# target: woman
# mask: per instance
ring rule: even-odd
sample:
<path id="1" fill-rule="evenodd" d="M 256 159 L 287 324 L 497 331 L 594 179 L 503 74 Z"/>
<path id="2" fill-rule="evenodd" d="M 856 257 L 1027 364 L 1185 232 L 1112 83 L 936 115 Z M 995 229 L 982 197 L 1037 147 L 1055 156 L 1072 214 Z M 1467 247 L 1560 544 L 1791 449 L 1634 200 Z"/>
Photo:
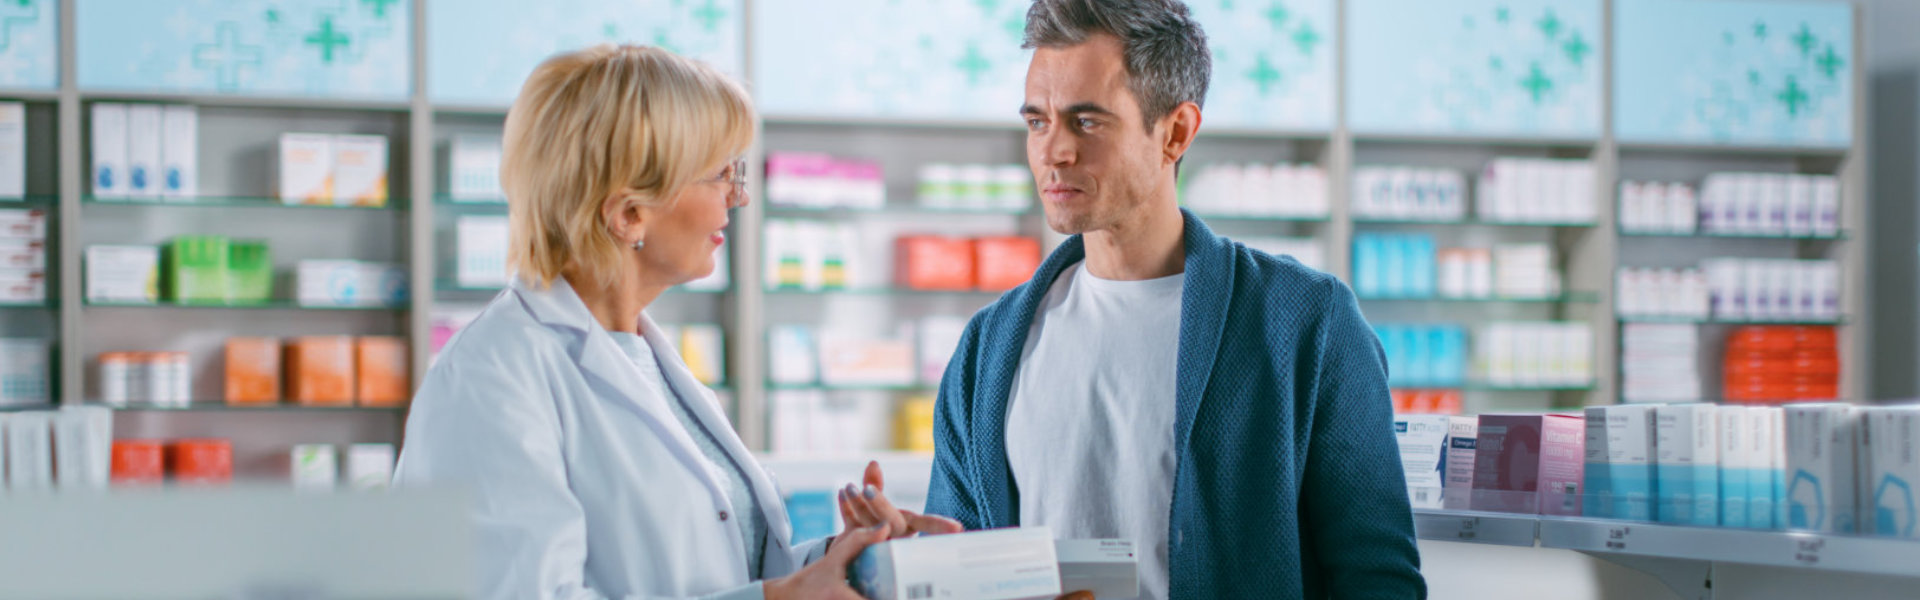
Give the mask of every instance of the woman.
<path id="1" fill-rule="evenodd" d="M 711 68 L 655 48 L 602 46 L 550 58 L 530 75 L 506 120 L 502 181 L 508 196 L 514 283 L 446 346 L 415 398 L 395 482 L 405 486 L 464 487 L 473 493 L 481 595 L 490 598 L 858 598 L 845 584 L 846 564 L 868 544 L 916 530 L 957 531 L 953 522 L 895 511 L 878 494 L 875 468 L 859 501 L 842 504 L 849 521 L 877 524 L 844 532 L 834 540 L 795 545 L 779 494 L 730 427 L 710 391 L 699 385 L 643 310 L 667 288 L 709 275 L 732 208 L 746 205 L 742 155 L 752 142 L 755 117 L 742 87 Z"/>

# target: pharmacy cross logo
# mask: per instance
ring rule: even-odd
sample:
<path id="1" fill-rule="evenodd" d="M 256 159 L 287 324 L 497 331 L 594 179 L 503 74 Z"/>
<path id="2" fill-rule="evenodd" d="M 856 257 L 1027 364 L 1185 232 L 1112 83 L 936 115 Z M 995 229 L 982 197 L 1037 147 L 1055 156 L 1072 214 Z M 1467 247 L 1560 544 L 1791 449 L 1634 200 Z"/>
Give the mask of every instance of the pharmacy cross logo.
<path id="1" fill-rule="evenodd" d="M 1272 3 L 1264 14 L 1265 18 L 1269 21 L 1272 27 L 1275 31 L 1279 31 L 1283 29 L 1286 21 L 1290 18 L 1290 14 L 1282 3 L 1277 1 Z"/>
<path id="2" fill-rule="evenodd" d="M 1259 87 L 1261 96 L 1268 95 L 1272 86 L 1280 81 L 1282 74 L 1274 68 L 1266 54 L 1261 52 L 1257 57 L 1255 66 L 1246 73 L 1247 77 Z"/>
<path id="3" fill-rule="evenodd" d="M 976 43 L 969 42 L 965 55 L 955 63 L 958 68 L 967 74 L 970 87 L 979 87 L 981 76 L 993 66 L 981 54 Z"/>
<path id="4" fill-rule="evenodd" d="M 1825 49 L 1824 53 L 1816 59 L 1816 63 L 1819 69 L 1825 74 L 1828 79 L 1836 79 L 1838 74 L 1845 65 L 1844 61 L 1836 52 L 1832 45 L 1828 44 Z"/>
<path id="5" fill-rule="evenodd" d="M 1789 75 L 1786 80 L 1786 87 L 1777 94 L 1776 98 L 1786 107 L 1789 117 L 1798 117 L 1803 107 L 1810 99 L 1795 77 Z"/>
<path id="6" fill-rule="evenodd" d="M 258 46 L 240 44 L 238 24 L 222 21 L 216 28 L 215 43 L 194 46 L 193 61 L 196 69 L 216 69 L 216 86 L 222 91 L 237 91 L 242 68 L 258 69 L 262 62 L 262 49 Z"/>
<path id="7" fill-rule="evenodd" d="M 1810 55 L 1818 44 L 1818 40 L 1812 33 L 1808 24 L 1803 23 L 1800 32 L 1794 36 L 1793 41 L 1795 45 L 1799 48 L 1803 56 Z"/>
<path id="8" fill-rule="evenodd" d="M 1546 76 L 1538 62 L 1532 64 L 1529 75 L 1520 81 L 1520 85 L 1529 92 L 1535 105 L 1542 103 L 1544 96 L 1554 88 L 1554 82 Z"/>
<path id="9" fill-rule="evenodd" d="M 1311 23 L 1303 23 L 1301 27 L 1293 36 L 1293 40 L 1302 54 L 1311 57 L 1314 49 L 1321 39 L 1319 34 L 1313 27 Z"/>
<path id="10" fill-rule="evenodd" d="M 1764 39 L 1768 36 L 1767 24 L 1763 21 L 1756 21 L 1753 26 L 1754 36 L 1759 39 Z"/>
<path id="11" fill-rule="evenodd" d="M 361 3 L 370 7 L 376 18 L 383 19 L 387 18 L 387 12 L 391 5 L 396 3 L 399 0 L 361 0 Z"/>
<path id="12" fill-rule="evenodd" d="M 1583 66 L 1584 59 L 1592 49 L 1577 30 L 1571 34 L 1567 42 L 1563 46 L 1563 50 L 1571 62 L 1577 66 Z"/>
<path id="13" fill-rule="evenodd" d="M 1543 17 L 1537 24 L 1544 36 L 1550 40 L 1556 38 L 1562 27 L 1562 23 L 1550 8 Z"/>
<path id="14" fill-rule="evenodd" d="M 307 44 L 319 46 L 324 63 L 330 64 L 334 62 L 335 54 L 338 49 L 343 49 L 350 44 L 350 38 L 335 30 L 332 16 L 322 18 L 319 29 L 309 34 L 304 39 Z"/>
<path id="15" fill-rule="evenodd" d="M 16 26 L 30 25 L 39 21 L 39 7 L 35 0 L 8 0 L 0 5 L 0 50 L 7 50 L 10 46 L 12 39 L 12 33 Z"/>
<path id="16" fill-rule="evenodd" d="M 695 9 L 692 15 L 695 19 L 701 22 L 703 28 L 710 34 L 718 31 L 719 23 L 727 16 L 726 12 L 717 5 L 716 0 L 707 0 L 703 5 Z"/>

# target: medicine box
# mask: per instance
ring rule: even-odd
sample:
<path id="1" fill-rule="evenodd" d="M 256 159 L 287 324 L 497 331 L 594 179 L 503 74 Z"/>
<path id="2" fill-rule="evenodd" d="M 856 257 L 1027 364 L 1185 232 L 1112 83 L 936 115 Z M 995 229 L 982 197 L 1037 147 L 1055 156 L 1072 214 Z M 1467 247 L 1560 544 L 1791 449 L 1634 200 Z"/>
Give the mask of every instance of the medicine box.
<path id="1" fill-rule="evenodd" d="M 302 491 L 330 491 L 336 488 L 338 476 L 338 465 L 335 447 L 328 444 L 303 444 L 294 446 L 290 453 L 290 472 L 295 489 Z"/>
<path id="2" fill-rule="evenodd" d="M 46 211 L 39 209 L 0 209 L 0 238 L 44 241 L 46 237 Z"/>
<path id="3" fill-rule="evenodd" d="M 223 236 L 181 236 L 173 239 L 164 249 L 169 299 L 177 303 L 223 304 L 228 301 L 229 268 L 228 263 L 230 241 Z"/>
<path id="4" fill-rule="evenodd" d="M 46 340 L 30 338 L 0 338 L 0 407 L 14 407 L 44 405 L 53 402 L 50 390 L 52 349 Z"/>
<path id="5" fill-rule="evenodd" d="M 387 488 L 392 478 L 395 462 L 395 450 L 393 444 L 377 443 L 349 444 L 346 464 L 347 480 L 351 489 L 358 491 L 378 490 Z"/>
<path id="6" fill-rule="evenodd" d="M 1055 551 L 1059 566 L 1062 592 L 1090 592 L 1097 598 L 1130 598 L 1138 596 L 1138 553 L 1132 540 L 1119 539 L 1085 539 L 1081 540 L 1056 540 Z"/>
<path id="7" fill-rule="evenodd" d="M 323 134 L 287 133 L 281 135 L 279 142 L 279 196 L 285 205 L 329 205 L 334 204 L 332 136 Z"/>
<path id="8" fill-rule="evenodd" d="M 96 198 L 126 198 L 129 192 L 128 173 L 128 108 L 126 104 L 97 103 L 92 106 L 91 135 L 92 173 L 91 177 L 92 193 Z"/>
<path id="9" fill-rule="evenodd" d="M 353 404 L 355 393 L 355 340 L 349 336 L 312 336 L 291 339 L 286 346 L 284 363 L 286 372 L 287 398 L 298 404 L 312 406 L 344 406 Z"/>
<path id="10" fill-rule="evenodd" d="M 1749 457 L 1753 470 L 1749 472 L 1747 496 L 1749 501 L 1748 514 L 1748 527 L 1758 529 L 1777 529 L 1782 526 L 1777 505 L 1784 479 L 1782 458 L 1784 442 L 1780 428 L 1780 417 L 1782 410 L 1778 407 L 1753 406 L 1747 408 Z"/>
<path id="11" fill-rule="evenodd" d="M 273 299 L 274 271 L 270 249 L 267 242 L 259 240 L 233 240 L 228 245 L 228 268 L 227 301 L 236 304 L 265 303 Z"/>
<path id="12" fill-rule="evenodd" d="M 164 198 L 187 199 L 198 195 L 198 160 L 197 109 L 189 105 L 170 105 L 163 108 L 160 191 Z"/>
<path id="13" fill-rule="evenodd" d="M 392 407 L 406 403 L 411 392 L 408 363 L 409 359 L 407 346 L 403 338 L 383 336 L 367 336 L 354 339 L 354 377 L 356 384 L 356 397 L 360 406 L 379 407 Z"/>
<path id="14" fill-rule="evenodd" d="M 1396 415 L 1394 421 L 1396 437 L 1410 501 L 1415 509 L 1437 509 L 1444 507 L 1445 468 L 1447 437 L 1451 424 L 1449 417 L 1442 415 Z"/>
<path id="15" fill-rule="evenodd" d="M 227 339 L 224 356 L 225 382 L 225 399 L 228 404 L 243 405 L 270 404 L 279 402 L 281 377 L 281 348 L 279 340 L 273 338 L 236 337 Z"/>
<path id="16" fill-rule="evenodd" d="M 1835 403 L 1791 404 L 1785 407 L 1786 441 L 1785 525 L 1788 529 L 1829 533 L 1853 533 L 1855 529 L 1856 485 L 1855 442 L 1856 416 L 1852 407 Z"/>
<path id="17" fill-rule="evenodd" d="M 151 303 L 159 300 L 159 248 L 152 246 L 126 246 L 94 245 L 86 248 L 86 297 L 89 302 L 120 303 Z"/>
<path id="18" fill-rule="evenodd" d="M 100 406 L 63 406 L 53 418 L 55 473 L 59 487 L 64 490 L 105 490 L 108 486 L 111 455 L 113 410 Z"/>
<path id="19" fill-rule="evenodd" d="M 509 222 L 505 216 L 479 215 L 462 215 L 456 222 L 456 275 L 459 286 L 476 288 L 505 286 L 510 278 L 507 263 L 509 235 Z"/>
<path id="20" fill-rule="evenodd" d="M 708 385 L 718 385 L 725 381 L 723 335 L 719 326 L 708 324 L 690 324 L 681 328 L 674 337 L 684 363 L 696 380 Z"/>
<path id="21" fill-rule="evenodd" d="M 1725 405 L 1717 408 L 1720 470 L 1719 468 L 1720 526 L 1734 528 L 1751 528 L 1753 524 L 1751 490 L 1751 481 L 1756 477 L 1766 477 L 1765 472 L 1758 472 L 1761 466 L 1750 438 L 1757 434 L 1752 430 L 1749 415 L 1750 408 L 1745 406 Z"/>
<path id="22" fill-rule="evenodd" d="M 1870 437 L 1867 477 L 1860 488 L 1872 510 L 1863 520 L 1862 533 L 1901 538 L 1920 538 L 1920 528 L 1915 527 L 1920 514 L 1916 509 L 1914 483 L 1920 483 L 1920 433 L 1920 406 L 1867 408 L 1865 427 Z"/>
<path id="23" fill-rule="evenodd" d="M 934 598 L 945 600 L 1021 600 L 1031 598 L 1053 598 L 1061 593 L 1060 569 L 1051 530 L 1043 527 L 994 530 L 901 539 L 876 544 L 864 550 L 851 567 L 853 588 L 869 600 L 910 600 Z"/>
<path id="24" fill-rule="evenodd" d="M 1443 494 L 1443 508 L 1450 510 L 1469 510 L 1473 482 L 1478 426 L 1478 418 L 1470 416 L 1449 416 L 1448 446 L 1446 456 L 1446 478 Z"/>
<path id="25" fill-rule="evenodd" d="M 407 303 L 410 296 L 406 270 L 401 265 L 347 260 L 302 260 L 295 266 L 296 295 L 298 302 L 305 306 L 399 306 Z"/>
<path id="26" fill-rule="evenodd" d="M 1583 512 L 1588 516 L 1643 521 L 1654 521 L 1654 472 L 1655 408 L 1650 405 L 1621 405 L 1586 408 L 1586 463 L 1587 497 Z"/>
<path id="27" fill-rule="evenodd" d="M 449 145 L 449 188 L 452 199 L 457 202 L 503 202 L 505 197 L 500 185 L 500 166 L 502 158 L 501 140 L 496 137 L 468 135 L 456 135 Z"/>
<path id="28" fill-rule="evenodd" d="M 915 235 L 898 238 L 896 245 L 896 274 L 899 284 L 909 289 L 962 291 L 975 288 L 974 248 L 970 239 L 928 235 Z"/>
<path id="29" fill-rule="evenodd" d="M 1585 426 L 1583 417 L 1557 414 L 1481 414 L 1477 433 L 1475 467 L 1471 505 L 1472 510 L 1578 516 L 1581 512 L 1581 500 L 1585 461 Z"/>
<path id="30" fill-rule="evenodd" d="M 974 240 L 974 255 L 975 283 L 979 289 L 991 291 L 1003 291 L 1012 289 L 1030 280 L 1041 263 L 1041 246 L 1035 238 L 1012 236 L 997 237 L 985 237 Z"/>
<path id="31" fill-rule="evenodd" d="M 22 199 L 25 194 L 26 151 L 25 146 L 25 109 L 23 104 L 18 102 L 0 102 L 0 200 Z"/>
<path id="32" fill-rule="evenodd" d="M 136 199 L 149 199 L 160 198 L 162 191 L 160 177 L 162 121 L 162 106 L 151 104 L 134 104 L 127 107 L 127 196 Z"/>
<path id="33" fill-rule="evenodd" d="M 334 184 L 334 204 L 367 207 L 382 207 L 388 204 L 388 146 L 386 137 L 374 135 L 335 135 L 331 140 L 333 180 Z"/>
<path id="34" fill-rule="evenodd" d="M 1719 443 L 1716 407 L 1708 404 L 1680 404 L 1656 406 L 1656 487 L 1658 494 L 1655 516 L 1659 522 L 1703 526 L 1719 526 Z"/>
<path id="35" fill-rule="evenodd" d="M 6 451 L 7 483 L 12 493 L 53 489 L 53 449 L 51 412 L 34 411 L 9 414 L 0 420 L 4 425 Z"/>

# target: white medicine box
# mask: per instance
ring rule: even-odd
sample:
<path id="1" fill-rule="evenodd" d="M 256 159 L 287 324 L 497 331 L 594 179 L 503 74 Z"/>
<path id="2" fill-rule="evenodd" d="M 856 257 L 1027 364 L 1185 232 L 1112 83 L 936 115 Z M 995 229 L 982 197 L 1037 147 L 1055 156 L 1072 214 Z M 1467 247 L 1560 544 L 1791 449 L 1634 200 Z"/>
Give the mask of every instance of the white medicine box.
<path id="1" fill-rule="evenodd" d="M 333 205 L 332 136 L 321 134 L 288 133 L 281 135 L 278 146 L 278 159 L 279 195 L 283 204 L 294 205 Z"/>
<path id="2" fill-rule="evenodd" d="M 334 204 L 369 207 L 383 207 L 388 203 L 388 146 L 386 137 L 374 135 L 336 135 L 331 138 Z"/>

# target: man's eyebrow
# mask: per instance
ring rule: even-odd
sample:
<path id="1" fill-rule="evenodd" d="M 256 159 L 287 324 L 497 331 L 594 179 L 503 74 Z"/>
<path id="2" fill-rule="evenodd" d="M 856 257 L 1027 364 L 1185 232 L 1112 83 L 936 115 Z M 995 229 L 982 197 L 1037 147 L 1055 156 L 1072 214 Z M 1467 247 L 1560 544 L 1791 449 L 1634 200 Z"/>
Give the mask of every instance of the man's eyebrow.
<path id="1" fill-rule="evenodd" d="M 1072 105 L 1063 110 L 1067 114 L 1088 114 L 1111 115 L 1116 114 L 1097 103 L 1086 102 Z M 1030 104 L 1022 106 L 1019 112 L 1023 115 L 1046 115 L 1045 111 L 1036 106 Z"/>

